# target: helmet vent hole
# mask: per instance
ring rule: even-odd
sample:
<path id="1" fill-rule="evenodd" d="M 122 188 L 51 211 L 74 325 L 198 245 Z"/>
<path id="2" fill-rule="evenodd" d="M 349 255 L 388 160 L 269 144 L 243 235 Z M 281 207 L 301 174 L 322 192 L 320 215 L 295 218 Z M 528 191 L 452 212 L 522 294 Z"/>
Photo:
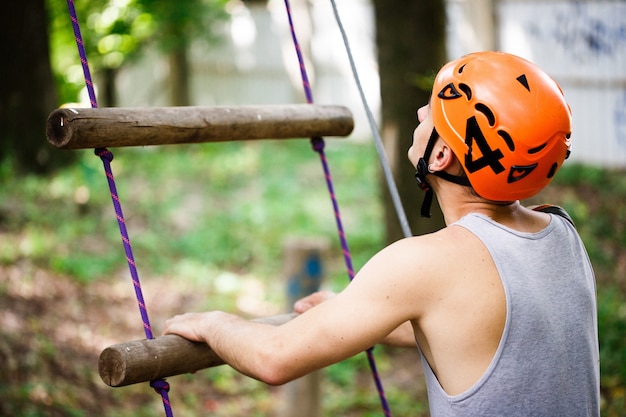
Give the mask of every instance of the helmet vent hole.
<path id="1" fill-rule="evenodd" d="M 484 114 L 487 118 L 490 126 L 493 127 L 495 124 L 495 117 L 492 111 L 485 105 L 481 103 L 479 103 L 475 105 L 476 110 Z"/>
<path id="2" fill-rule="evenodd" d="M 530 89 L 526 75 L 523 74 L 516 78 L 516 80 L 521 84 L 530 92 Z"/>
<path id="3" fill-rule="evenodd" d="M 456 99 L 462 97 L 461 93 L 459 93 L 459 92 L 455 86 L 454 83 L 449 83 L 438 93 L 438 97 L 444 100 L 452 99 Z"/>
<path id="4" fill-rule="evenodd" d="M 467 97 L 468 102 L 472 97 L 472 91 L 470 87 L 466 84 L 462 83 L 459 84 L 459 89 L 464 92 Z"/>
<path id="5" fill-rule="evenodd" d="M 464 69 L 466 64 L 463 64 L 460 68 L 459 66 L 458 73 L 460 74 L 462 73 Z"/>
<path id="6" fill-rule="evenodd" d="M 547 145 L 547 143 L 545 143 L 537 147 L 529 149 L 528 152 L 530 154 L 534 154 L 539 152 L 544 149 Z"/>
<path id="7" fill-rule="evenodd" d="M 558 166 L 557 162 L 556 164 L 555 162 L 551 167 L 551 168 L 548 174 L 547 178 L 552 178 L 556 173 Z"/>
<path id="8" fill-rule="evenodd" d="M 507 132 L 502 130 L 498 130 L 498 135 L 500 135 L 504 140 L 507 146 L 511 152 L 515 152 L 515 145 L 511 137 Z"/>

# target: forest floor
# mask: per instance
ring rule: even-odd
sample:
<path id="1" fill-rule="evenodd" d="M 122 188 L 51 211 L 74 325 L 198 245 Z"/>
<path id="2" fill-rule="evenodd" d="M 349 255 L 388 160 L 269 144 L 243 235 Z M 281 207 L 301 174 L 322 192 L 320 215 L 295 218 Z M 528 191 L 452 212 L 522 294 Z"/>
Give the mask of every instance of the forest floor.
<path id="1" fill-rule="evenodd" d="M 155 416 L 163 413 L 160 397 L 146 384 L 115 388 L 108 387 L 98 376 L 98 356 L 103 349 L 110 345 L 144 338 L 142 325 L 130 282 L 121 278 L 84 284 L 26 263 L 0 267 L 0 364 L 0 416 Z M 167 379 L 171 386 L 170 399 L 175 415 L 201 416 L 279 416 L 284 412 L 287 392 L 286 387 L 271 387 L 242 376 L 223 366 L 188 375 L 177 376 Z M 323 415 L 359 416 L 380 414 L 380 409 L 376 412 L 377 395 L 371 376 L 366 368 L 358 364 L 355 370 L 344 377 L 337 375 L 329 385 L 322 380 L 322 395 L 332 410 Z M 147 305 L 158 303 L 158 309 L 150 312 L 155 335 L 159 334 L 162 323 L 168 318 L 183 311 L 192 311 L 204 304 L 203 289 L 182 285 L 172 278 L 143 279 L 143 290 Z M 417 351 L 384 348 L 381 370 L 384 385 L 410 393 L 417 401 L 413 411 L 424 411 L 424 386 Z M 370 397 L 359 401 L 339 398 L 343 396 Z"/>

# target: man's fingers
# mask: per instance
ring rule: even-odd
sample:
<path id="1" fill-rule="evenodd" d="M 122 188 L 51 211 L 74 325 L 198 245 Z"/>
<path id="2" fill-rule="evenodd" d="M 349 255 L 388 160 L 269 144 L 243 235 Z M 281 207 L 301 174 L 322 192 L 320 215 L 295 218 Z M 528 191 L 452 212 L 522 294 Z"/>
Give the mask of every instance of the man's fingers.
<path id="1" fill-rule="evenodd" d="M 303 298 L 299 300 L 294 303 L 294 312 L 301 314 L 307 311 L 317 305 L 333 297 L 335 294 L 329 291 L 318 291 Z"/>

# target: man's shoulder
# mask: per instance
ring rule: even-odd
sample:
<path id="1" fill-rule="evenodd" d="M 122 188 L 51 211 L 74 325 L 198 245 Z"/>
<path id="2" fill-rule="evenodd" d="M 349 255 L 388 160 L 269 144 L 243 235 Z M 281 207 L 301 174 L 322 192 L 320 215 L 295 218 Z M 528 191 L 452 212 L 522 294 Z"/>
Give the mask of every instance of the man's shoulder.
<path id="1" fill-rule="evenodd" d="M 384 250 L 381 257 L 374 261 L 377 266 L 375 270 L 387 285 L 394 285 L 399 291 L 403 291 L 408 299 L 419 300 L 419 315 L 424 314 L 429 307 L 436 308 L 440 300 L 453 294 L 473 294 L 475 284 L 497 273 L 487 249 L 477 237 L 461 226 L 449 226 L 434 233 L 407 238 L 398 241 Z"/>
<path id="2" fill-rule="evenodd" d="M 440 269 L 454 260 L 469 255 L 476 250 L 477 245 L 482 247 L 482 245 L 475 235 L 468 230 L 460 226 L 455 225 L 451 225 L 432 233 L 405 238 L 398 241 L 391 245 L 386 249 L 390 258 L 405 260 L 401 262 L 411 268 L 411 264 L 418 263 L 423 266 L 426 265 L 432 265 Z"/>
<path id="3" fill-rule="evenodd" d="M 448 248 L 451 244 L 460 243 L 466 241 L 470 241 L 474 238 L 472 233 L 464 227 L 457 224 L 451 224 L 437 231 L 430 233 L 411 237 L 403 239 L 408 244 L 412 244 L 421 246 L 424 245 L 437 248 L 439 250 L 443 248 Z"/>

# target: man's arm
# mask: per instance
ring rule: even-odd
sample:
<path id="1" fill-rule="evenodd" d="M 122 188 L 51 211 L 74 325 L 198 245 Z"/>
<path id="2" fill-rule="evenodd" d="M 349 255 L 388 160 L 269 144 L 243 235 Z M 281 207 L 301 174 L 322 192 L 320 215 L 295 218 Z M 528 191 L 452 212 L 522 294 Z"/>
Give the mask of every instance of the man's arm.
<path id="1" fill-rule="evenodd" d="M 227 363 L 242 373 L 270 384 L 281 384 L 354 355 L 384 340 L 401 325 L 417 318 L 420 304 L 419 293 L 429 294 L 429 290 L 419 283 L 422 277 L 428 277 L 434 268 L 428 268 L 429 251 L 416 251 L 414 240 L 402 240 L 380 252 L 367 263 L 344 291 L 280 326 L 272 326 L 251 322 L 230 314 L 219 312 L 197 313 L 178 316 L 166 322 L 164 333 L 175 333 L 194 341 L 205 341 Z M 398 339 L 406 341 L 406 332 Z"/>
<path id="2" fill-rule="evenodd" d="M 409 321 L 402 324 L 383 339 L 380 343 L 391 346 L 399 347 L 414 348 L 416 347 L 416 342 L 413 327 Z M 300 299 L 294 303 L 294 312 L 300 314 L 304 313 L 313 307 L 335 296 L 334 292 L 323 290 L 311 294 Z"/>

